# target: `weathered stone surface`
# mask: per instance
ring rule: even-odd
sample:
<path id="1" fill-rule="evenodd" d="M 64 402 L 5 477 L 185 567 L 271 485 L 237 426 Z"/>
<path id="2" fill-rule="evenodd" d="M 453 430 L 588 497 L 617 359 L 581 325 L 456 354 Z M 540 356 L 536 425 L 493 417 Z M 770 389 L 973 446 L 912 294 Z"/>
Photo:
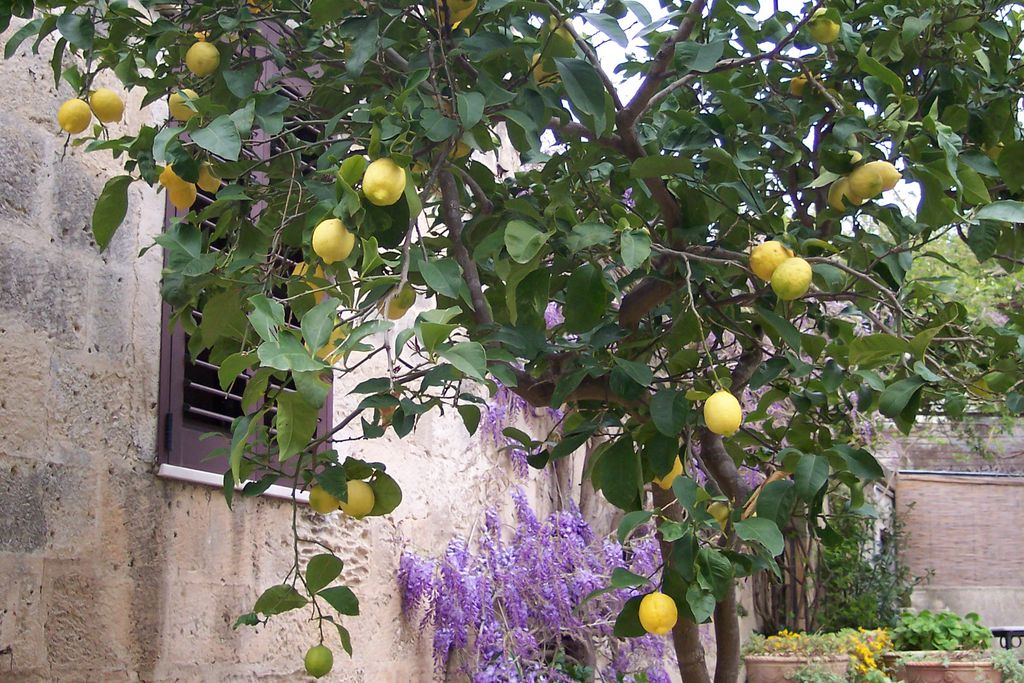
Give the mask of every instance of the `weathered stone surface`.
<path id="1" fill-rule="evenodd" d="M 33 463 L 6 459 L 0 465 L 0 551 L 30 553 L 43 547 L 47 541 L 48 533 L 47 521 L 42 508 L 43 490 L 41 484 L 42 476 Z"/>
<path id="2" fill-rule="evenodd" d="M 49 182 L 53 152 L 53 140 L 19 116 L 5 113 L 0 115 L 0 186 L 3 190 L 0 194 L 0 219 L 25 226 L 30 224 L 41 215 L 45 184 Z"/>

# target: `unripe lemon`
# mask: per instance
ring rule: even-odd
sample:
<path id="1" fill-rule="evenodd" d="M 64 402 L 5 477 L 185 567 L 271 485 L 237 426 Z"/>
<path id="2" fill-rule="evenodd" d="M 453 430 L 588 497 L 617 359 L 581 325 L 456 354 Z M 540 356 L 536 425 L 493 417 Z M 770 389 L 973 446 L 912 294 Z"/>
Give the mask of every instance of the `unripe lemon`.
<path id="1" fill-rule="evenodd" d="M 667 474 L 660 478 L 655 477 L 654 481 L 662 490 L 666 490 L 670 489 L 675 479 L 683 473 L 683 467 L 680 458 L 677 456 L 674 461 L 672 468 Z"/>
<path id="2" fill-rule="evenodd" d="M 192 183 L 183 181 L 180 185 L 172 185 L 167 188 L 169 200 L 174 207 L 180 210 L 187 210 L 193 205 L 197 197 L 197 192 L 196 185 Z"/>
<path id="3" fill-rule="evenodd" d="M 812 18 L 808 25 L 811 36 L 817 42 L 823 44 L 828 44 L 833 42 L 838 39 L 841 29 L 840 25 L 833 21 L 824 17 L 827 10 L 824 8 L 819 8 L 812 16 Z"/>
<path id="4" fill-rule="evenodd" d="M 716 520 L 723 531 L 724 531 L 728 523 L 730 515 L 730 508 L 728 504 L 720 501 L 715 501 L 710 504 L 707 509 L 708 513 Z"/>
<path id="5" fill-rule="evenodd" d="M 416 295 L 415 291 L 410 285 L 406 284 L 390 301 L 387 308 L 387 317 L 392 320 L 397 320 L 403 317 L 416 301 Z"/>
<path id="6" fill-rule="evenodd" d="M 777 267 L 771 279 L 772 288 L 780 299 L 787 300 L 797 299 L 807 293 L 812 279 L 812 268 L 806 260 L 798 257 L 794 257 L 785 261 Z"/>
<path id="7" fill-rule="evenodd" d="M 111 123 L 121 121 L 124 110 L 124 103 L 118 94 L 111 89 L 101 88 L 93 92 L 90 97 L 90 104 L 93 112 L 100 121 L 106 123 Z"/>
<path id="8" fill-rule="evenodd" d="M 362 189 L 368 200 L 376 206 L 389 206 L 395 204 L 404 193 L 406 182 L 406 173 L 404 169 L 396 164 L 390 158 L 381 158 L 370 163 L 365 170 L 362 181 Z"/>
<path id="9" fill-rule="evenodd" d="M 62 130 L 68 133 L 73 134 L 81 133 L 88 127 L 92 117 L 92 114 L 88 104 L 80 99 L 76 98 L 65 101 L 60 107 L 57 116 L 58 122 Z"/>
<path id="10" fill-rule="evenodd" d="M 878 174 L 881 180 L 881 191 L 887 191 L 892 190 L 900 180 L 902 176 L 892 163 L 882 160 L 867 162 L 862 168 L 866 169 L 870 169 Z"/>
<path id="11" fill-rule="evenodd" d="M 828 205 L 836 211 L 843 212 L 847 210 L 846 202 L 854 206 L 862 204 L 864 199 L 851 191 L 848 178 L 842 177 L 831 184 L 828 194 Z"/>
<path id="12" fill-rule="evenodd" d="M 675 625 L 678 619 L 678 611 L 674 599 L 658 591 L 647 594 L 642 600 L 639 607 L 639 620 L 646 632 L 658 635 L 663 635 L 669 633 Z"/>
<path id="13" fill-rule="evenodd" d="M 330 649 L 321 644 L 309 649 L 304 658 L 304 664 L 306 672 L 311 676 L 318 679 L 328 674 L 331 670 L 333 666 L 333 655 Z"/>
<path id="14" fill-rule="evenodd" d="M 321 514 L 328 514 L 339 509 L 340 504 L 339 500 L 329 493 L 323 487 L 318 484 L 311 489 L 309 495 L 309 504 L 312 509 Z"/>
<path id="15" fill-rule="evenodd" d="M 195 76 L 204 77 L 210 75 L 217 71 L 220 61 L 220 54 L 216 47 L 212 44 L 203 40 L 195 43 L 186 51 L 185 62 L 187 67 Z"/>
<path id="16" fill-rule="evenodd" d="M 794 256 L 793 252 L 777 241 L 771 240 L 754 247 L 750 253 L 749 264 L 751 269 L 758 278 L 765 281 L 769 281 L 776 267 L 787 259 Z"/>
<path id="17" fill-rule="evenodd" d="M 880 173 L 877 167 L 873 167 L 869 164 L 865 164 L 854 169 L 848 176 L 849 189 L 855 195 L 865 199 L 869 199 L 881 193 L 883 186 L 883 181 Z"/>
<path id="18" fill-rule="evenodd" d="M 792 79 L 789 84 L 789 93 L 796 97 L 802 97 L 805 91 L 806 87 L 810 80 L 806 74 L 801 73 Z"/>
<path id="19" fill-rule="evenodd" d="M 732 435 L 738 430 L 742 422 L 743 414 L 738 400 L 729 392 L 725 390 L 719 390 L 706 400 L 703 409 L 703 413 L 706 425 L 711 432 L 721 435 Z"/>
<path id="20" fill-rule="evenodd" d="M 197 183 L 197 185 L 207 193 L 214 194 L 220 189 L 221 183 L 220 179 L 213 175 L 212 170 L 212 165 L 209 163 L 203 163 L 200 167 Z"/>
<path id="21" fill-rule="evenodd" d="M 194 99 L 199 96 L 193 89 L 184 89 L 179 92 L 177 91 L 170 94 L 168 98 L 168 106 L 169 112 L 173 118 L 179 121 L 186 122 L 198 113 L 187 105 L 185 99 L 182 94 L 186 95 L 189 99 Z"/>
<path id="22" fill-rule="evenodd" d="M 347 230 L 341 221 L 335 218 L 326 220 L 319 223 L 314 230 L 312 237 L 312 247 L 315 253 L 319 256 L 328 264 L 345 260 L 352 253 L 355 243 L 355 236 Z"/>
<path id="23" fill-rule="evenodd" d="M 349 515 L 358 519 L 364 517 L 372 511 L 375 503 L 375 498 L 373 490 L 367 482 L 359 481 L 347 481 L 348 500 L 344 502 L 339 501 L 339 505 L 342 511 Z"/>

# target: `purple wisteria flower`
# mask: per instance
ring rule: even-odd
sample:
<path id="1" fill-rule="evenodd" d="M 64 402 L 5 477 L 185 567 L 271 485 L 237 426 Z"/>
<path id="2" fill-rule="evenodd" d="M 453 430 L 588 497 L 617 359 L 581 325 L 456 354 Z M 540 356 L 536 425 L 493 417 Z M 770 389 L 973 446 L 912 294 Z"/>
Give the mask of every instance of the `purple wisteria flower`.
<path id="1" fill-rule="evenodd" d="M 577 509 L 557 511 L 539 520 L 521 490 L 513 492 L 515 526 L 504 530 L 496 511 L 488 511 L 472 548 L 463 538 L 453 539 L 442 556 L 436 560 L 405 552 L 400 561 L 398 576 L 406 617 L 422 612 L 422 625 L 433 627 L 433 652 L 437 671 L 461 671 L 474 683 L 590 680 L 598 671 L 605 680 L 668 682 L 665 666 L 672 666 L 672 652 L 666 637 L 650 636 L 624 641 L 613 638 L 613 622 L 632 590 L 623 588 L 584 602 L 589 593 L 607 586 L 613 569 L 624 566 L 634 572 L 650 576 L 659 565 L 659 549 L 652 534 L 633 541 L 631 562 L 623 562 L 623 548 L 613 540 L 597 537 Z"/>

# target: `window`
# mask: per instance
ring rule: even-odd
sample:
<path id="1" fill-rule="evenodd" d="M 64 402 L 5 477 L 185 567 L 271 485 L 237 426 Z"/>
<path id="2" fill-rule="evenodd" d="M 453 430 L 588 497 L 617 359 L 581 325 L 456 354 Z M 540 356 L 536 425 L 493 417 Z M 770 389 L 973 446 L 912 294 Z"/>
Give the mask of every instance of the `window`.
<path id="1" fill-rule="evenodd" d="M 244 372 L 227 391 L 221 390 L 218 375 L 219 366 L 210 361 L 207 350 L 193 359 L 188 349 L 188 336 L 180 324 L 171 327 L 171 307 L 164 303 L 162 317 L 162 338 L 160 362 L 159 425 L 158 441 L 159 475 L 221 487 L 228 464 L 226 456 L 210 457 L 215 450 L 229 445 L 231 422 L 243 414 L 242 397 L 250 375 Z M 317 434 L 322 437 L 329 429 L 332 417 L 332 402 L 329 394 L 320 416 Z M 198 210 L 213 202 L 213 197 L 200 189 L 193 209 Z M 291 498 L 291 485 L 282 485 L 269 488 L 267 494 Z M 165 217 L 165 227 L 169 226 L 174 216 L 186 213 L 176 211 L 168 202 Z M 301 128 L 306 135 L 316 135 L 319 131 L 309 125 Z M 296 89 L 283 89 L 284 93 L 296 99 L 301 95 Z M 311 170 L 316 157 L 307 161 L 305 171 Z M 205 232 L 214 228 L 212 221 L 202 225 Z M 257 154 L 270 154 L 274 150 L 263 147 Z M 201 313 L 193 312 L 194 321 L 201 322 Z M 289 269 L 296 264 L 293 260 L 287 262 Z M 269 426 L 273 414 L 267 416 Z M 271 389 L 280 388 L 271 382 Z"/>

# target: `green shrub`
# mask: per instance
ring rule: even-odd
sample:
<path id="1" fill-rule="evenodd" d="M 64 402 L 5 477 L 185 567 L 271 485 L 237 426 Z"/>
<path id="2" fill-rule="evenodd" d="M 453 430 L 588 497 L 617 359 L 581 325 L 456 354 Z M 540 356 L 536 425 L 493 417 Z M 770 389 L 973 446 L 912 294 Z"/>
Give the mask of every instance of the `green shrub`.
<path id="1" fill-rule="evenodd" d="M 992 632 L 980 624 L 980 618 L 976 613 L 970 613 L 963 617 L 948 611 L 935 613 L 925 610 L 915 614 L 907 612 L 902 615 L 900 622 L 893 630 L 893 640 L 895 648 L 902 651 L 915 650 L 941 650 L 945 651 L 968 650 L 980 650 L 990 648 Z"/>

